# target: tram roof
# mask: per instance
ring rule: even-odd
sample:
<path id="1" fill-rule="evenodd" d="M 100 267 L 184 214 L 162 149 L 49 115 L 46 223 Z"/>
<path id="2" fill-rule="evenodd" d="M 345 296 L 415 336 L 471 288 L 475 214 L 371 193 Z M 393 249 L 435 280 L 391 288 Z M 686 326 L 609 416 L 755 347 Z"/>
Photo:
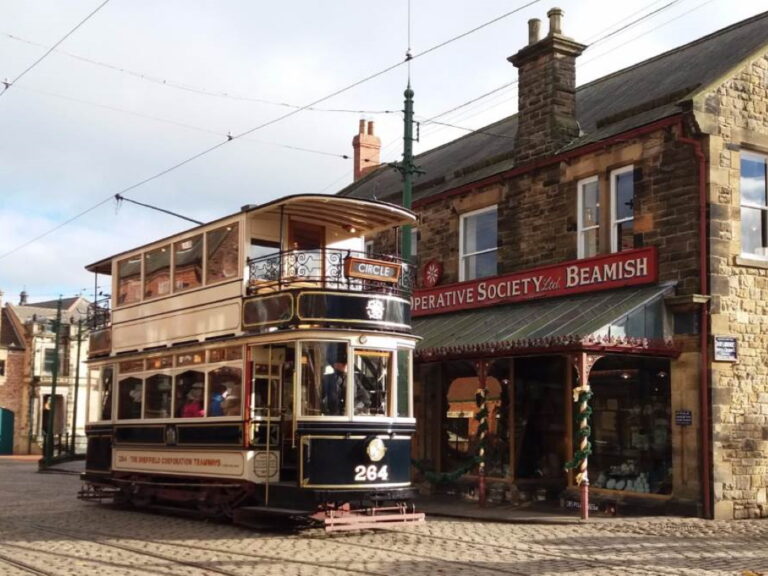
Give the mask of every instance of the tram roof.
<path id="1" fill-rule="evenodd" d="M 412 211 L 390 203 L 381 201 L 319 194 L 302 194 L 288 196 L 260 205 L 245 205 L 239 211 L 188 229 L 164 238 L 159 238 L 143 245 L 136 246 L 114 255 L 102 259 L 86 266 L 88 271 L 107 275 L 111 274 L 111 263 L 114 259 L 148 246 L 188 234 L 198 229 L 206 228 L 244 213 L 269 215 L 278 218 L 284 216 L 304 218 L 316 223 L 336 226 L 349 229 L 353 228 L 361 234 L 366 235 L 397 226 L 416 223 L 416 216 Z"/>

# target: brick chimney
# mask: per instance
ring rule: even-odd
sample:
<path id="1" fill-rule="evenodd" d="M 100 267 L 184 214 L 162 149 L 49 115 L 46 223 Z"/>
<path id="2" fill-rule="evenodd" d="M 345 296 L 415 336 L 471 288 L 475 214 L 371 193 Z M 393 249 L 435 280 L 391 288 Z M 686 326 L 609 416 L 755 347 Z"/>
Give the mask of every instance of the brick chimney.
<path id="1" fill-rule="evenodd" d="M 359 123 L 359 133 L 353 138 L 352 142 L 354 154 L 354 181 L 358 180 L 366 174 L 380 165 L 380 161 L 381 139 L 374 134 L 374 122 L 361 119 Z"/>
<path id="2" fill-rule="evenodd" d="M 539 39 L 540 20 L 536 19 L 529 20 L 529 44 L 508 59 L 518 70 L 518 122 L 515 157 L 519 164 L 552 154 L 579 135 L 579 128 L 576 118 L 575 77 L 575 60 L 587 46 L 578 43 L 562 34 L 562 24 L 563 10 L 553 7 L 547 14 L 549 18 L 549 33 L 544 39 Z"/>

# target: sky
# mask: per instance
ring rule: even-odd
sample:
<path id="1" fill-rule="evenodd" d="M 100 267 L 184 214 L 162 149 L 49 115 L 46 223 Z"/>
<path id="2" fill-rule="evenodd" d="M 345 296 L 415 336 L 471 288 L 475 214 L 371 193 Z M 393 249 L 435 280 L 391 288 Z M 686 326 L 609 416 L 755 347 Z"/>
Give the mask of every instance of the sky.
<path id="1" fill-rule="evenodd" d="M 12 84 L 0 96 L 0 283 L 4 302 L 17 303 L 23 289 L 33 302 L 77 295 L 93 298 L 94 276 L 83 269 L 88 264 L 193 226 L 188 221 L 113 198 L 117 194 L 206 222 L 236 212 L 245 204 L 260 204 L 289 194 L 334 194 L 352 181 L 351 143 L 360 119 L 373 120 L 382 143 L 382 162 L 401 159 L 403 93 L 410 75 L 420 139 L 413 148 L 418 154 L 517 112 L 516 70 L 506 59 L 527 44 L 527 20 L 539 17 L 544 35 L 548 28 L 546 12 L 555 5 L 564 10 L 563 34 L 590 46 L 577 61 L 577 85 L 640 62 L 768 9 L 768 0 L 635 0 L 629 3 L 612 0 L 483 0 L 471 3 L 461 0 L 346 0 L 262 2 L 247 0 L 107 0 L 27 0 L 0 0 L 0 78 Z M 100 291 L 110 293 L 109 278 L 99 277 Z M 409 48 L 413 58 L 407 66 L 404 57 Z"/>

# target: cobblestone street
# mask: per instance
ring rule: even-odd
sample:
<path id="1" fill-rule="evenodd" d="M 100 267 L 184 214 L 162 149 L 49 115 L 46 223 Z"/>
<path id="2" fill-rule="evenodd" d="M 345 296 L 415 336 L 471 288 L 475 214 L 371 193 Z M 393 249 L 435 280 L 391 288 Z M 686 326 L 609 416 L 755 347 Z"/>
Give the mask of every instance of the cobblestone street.
<path id="1" fill-rule="evenodd" d="M 230 525 L 122 509 L 76 500 L 80 482 L 76 474 L 37 472 L 37 463 L 0 459 L 0 490 L 3 506 L 0 528 L 0 575 L 184 575 L 329 575 L 372 574 L 376 575 L 495 574 L 528 575 L 560 574 L 579 575 L 679 575 L 768 573 L 768 522 L 759 520 L 716 522 L 679 518 L 598 518 L 582 524 L 579 520 L 522 524 L 432 517 L 424 524 L 383 531 L 330 535 L 315 529 L 296 534 L 258 532 Z"/>

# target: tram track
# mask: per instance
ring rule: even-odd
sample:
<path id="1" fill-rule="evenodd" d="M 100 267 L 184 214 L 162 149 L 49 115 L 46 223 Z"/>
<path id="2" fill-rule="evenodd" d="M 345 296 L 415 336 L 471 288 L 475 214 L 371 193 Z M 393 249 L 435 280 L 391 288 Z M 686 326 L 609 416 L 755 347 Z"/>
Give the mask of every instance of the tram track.
<path id="1" fill-rule="evenodd" d="M 56 574 L 49 571 L 39 569 L 31 565 L 9 557 L 4 554 L 0 553 L 0 565 L 5 564 L 11 566 L 20 570 L 27 574 L 32 574 L 36 576 L 56 576 Z M 0 569 L 0 574 L 6 574 L 5 572 Z"/>

